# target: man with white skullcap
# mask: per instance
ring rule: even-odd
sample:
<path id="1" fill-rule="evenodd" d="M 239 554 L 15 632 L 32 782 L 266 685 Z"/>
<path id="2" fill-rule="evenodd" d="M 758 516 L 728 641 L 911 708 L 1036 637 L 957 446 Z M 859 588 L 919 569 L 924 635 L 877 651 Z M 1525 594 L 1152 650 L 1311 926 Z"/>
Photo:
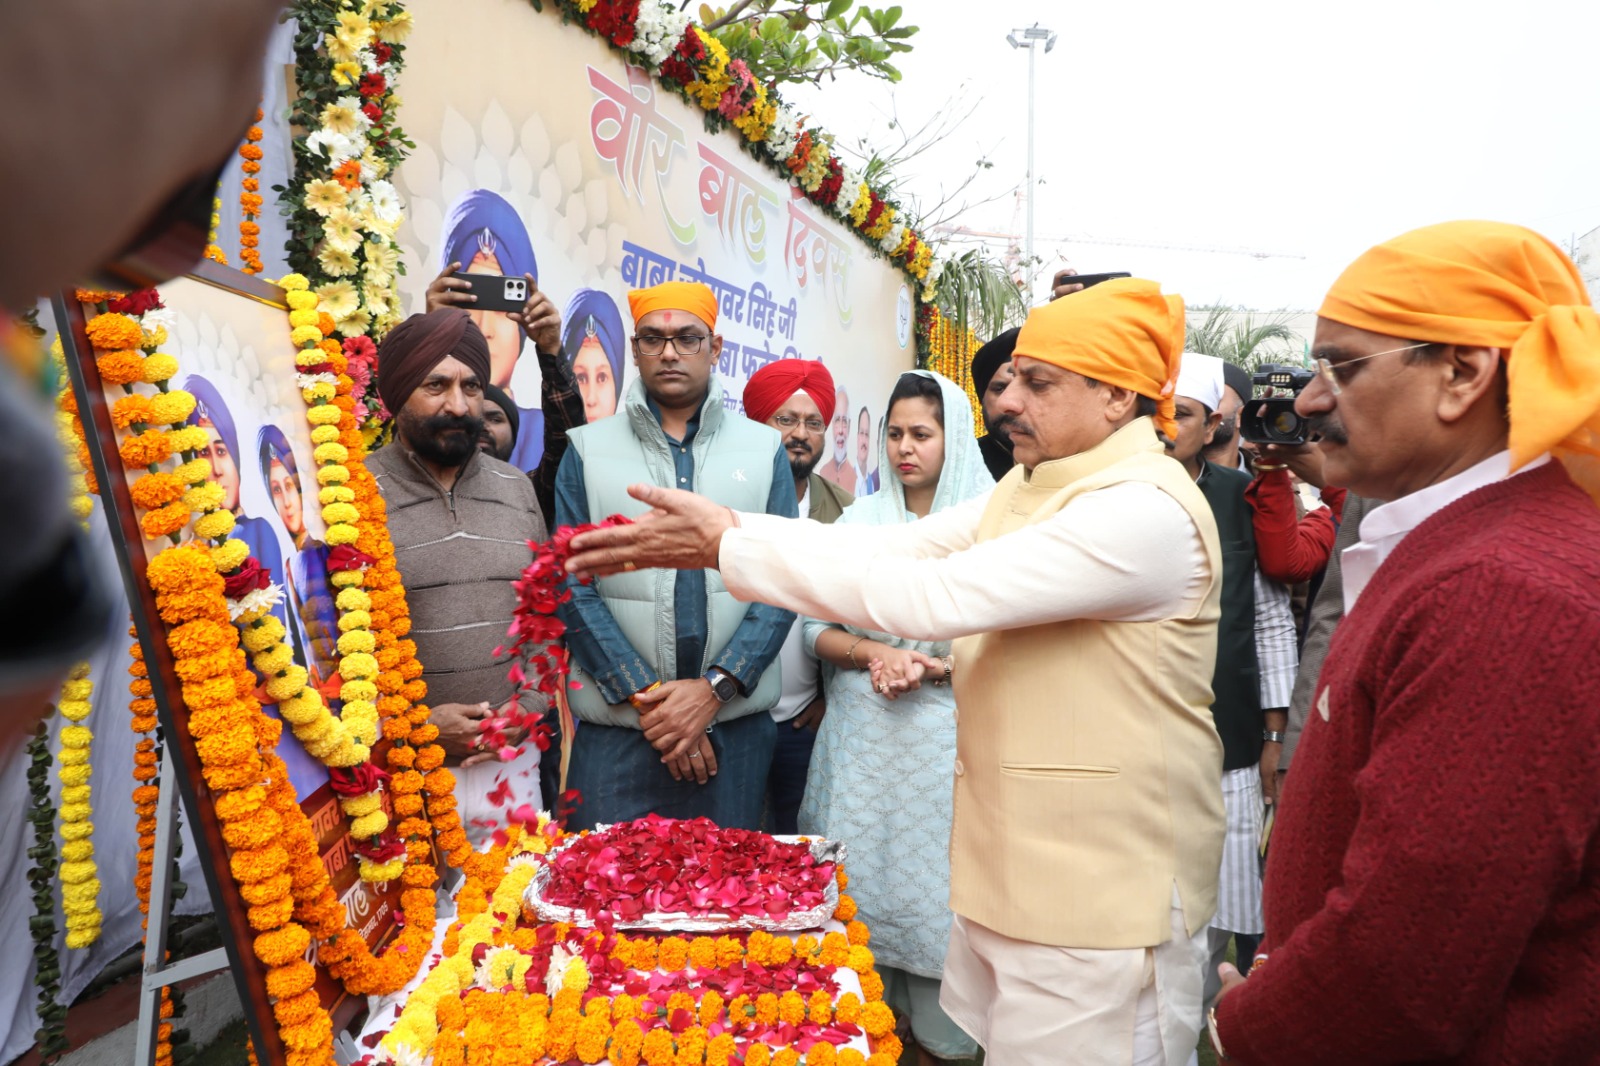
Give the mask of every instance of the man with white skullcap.
<path id="1" fill-rule="evenodd" d="M 1216 968 L 1224 960 L 1229 939 L 1238 938 L 1238 958 L 1250 959 L 1264 929 L 1258 846 L 1266 806 L 1275 801 L 1277 768 L 1297 662 L 1296 635 L 1287 587 L 1263 577 L 1257 565 L 1251 509 L 1245 496 L 1249 475 L 1205 460 L 1201 454 L 1219 424 L 1225 379 L 1222 359 L 1186 351 L 1175 387 L 1176 438 L 1169 450 L 1184 465 L 1211 506 L 1220 533 L 1222 553 L 1222 595 L 1212 712 L 1224 749 L 1222 788 L 1227 821 L 1216 912 L 1208 932 L 1210 958 L 1205 967 L 1207 1005 L 1221 988 Z"/>

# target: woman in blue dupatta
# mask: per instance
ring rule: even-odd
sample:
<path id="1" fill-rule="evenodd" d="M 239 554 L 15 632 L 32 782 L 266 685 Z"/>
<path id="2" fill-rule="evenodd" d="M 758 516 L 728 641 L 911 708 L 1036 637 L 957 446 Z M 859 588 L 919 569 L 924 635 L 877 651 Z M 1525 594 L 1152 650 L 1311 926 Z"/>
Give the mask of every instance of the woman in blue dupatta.
<path id="1" fill-rule="evenodd" d="M 948 852 L 956 742 L 955 704 L 949 684 L 923 684 L 892 699 L 874 689 L 871 665 L 876 661 L 897 675 L 916 653 L 936 659 L 949 655 L 950 644 L 908 640 L 893 635 L 806 619 L 806 646 L 824 663 L 827 709 L 816 742 L 799 817 L 800 831 L 846 843 L 853 896 L 873 934 L 872 946 L 889 1005 L 909 1024 L 923 1064 L 975 1056 L 978 1047 L 938 1006 L 939 987 L 951 925 Z M 879 431 L 878 464 L 883 487 L 846 508 L 839 522 L 878 525 L 909 522 L 985 494 L 994 486 L 977 444 L 970 402 L 957 385 L 932 372 L 914 371 L 900 376 Z"/>

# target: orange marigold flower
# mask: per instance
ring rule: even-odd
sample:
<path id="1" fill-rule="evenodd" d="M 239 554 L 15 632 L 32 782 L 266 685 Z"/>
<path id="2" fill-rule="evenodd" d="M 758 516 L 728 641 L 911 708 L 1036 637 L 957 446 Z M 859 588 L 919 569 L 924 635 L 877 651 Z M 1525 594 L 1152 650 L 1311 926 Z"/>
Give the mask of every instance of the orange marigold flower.
<path id="1" fill-rule="evenodd" d="M 143 375 L 144 356 L 137 350 L 120 349 L 106 351 L 97 357 L 96 364 L 103 383 L 111 385 L 128 385 L 141 380 Z"/>
<path id="2" fill-rule="evenodd" d="M 782 993 L 778 999 L 778 1019 L 787 1024 L 797 1026 L 804 1022 L 806 1015 L 806 1009 L 805 1002 L 799 994 L 791 989 Z"/>
<path id="3" fill-rule="evenodd" d="M 139 348 L 142 337 L 142 332 L 138 322 L 125 314 L 107 313 L 98 315 L 87 323 L 86 332 L 91 344 L 98 350 L 106 352 Z"/>
<path id="4" fill-rule="evenodd" d="M 857 905 L 852 897 L 841 892 L 838 904 L 834 913 L 834 918 L 842 922 L 847 922 L 855 918 L 858 911 Z"/>
<path id="5" fill-rule="evenodd" d="M 860 975 L 860 979 L 866 999 L 870 1002 L 876 1002 L 882 999 L 884 992 L 884 982 L 879 974 L 874 970 Z"/>
<path id="6" fill-rule="evenodd" d="M 124 438 L 118 450 L 126 466 L 133 469 L 155 466 L 167 460 L 173 454 L 168 432 L 160 430 L 149 430 L 137 436 Z"/>
<path id="7" fill-rule="evenodd" d="M 147 423 L 151 422 L 151 399 L 143 394 L 135 393 L 118 398 L 113 404 L 111 413 L 113 424 L 119 429 L 126 430 L 134 424 Z"/>
<path id="8" fill-rule="evenodd" d="M 141 528 L 147 538 L 153 540 L 179 532 L 188 524 L 191 514 L 187 506 L 177 501 L 147 512 L 140 520 Z"/>
<path id="9" fill-rule="evenodd" d="M 852 920 L 847 923 L 846 932 L 847 939 L 852 946 L 866 946 L 870 940 L 870 930 L 866 924 L 858 920 Z"/>
<path id="10" fill-rule="evenodd" d="M 777 1021 L 779 1004 L 777 995 L 771 993 L 762 993 L 756 998 L 754 1019 L 758 1025 L 765 1026 L 773 1025 Z"/>
<path id="11" fill-rule="evenodd" d="M 709 937 L 697 936 L 690 942 L 688 957 L 690 962 L 696 969 L 711 969 L 715 967 L 717 958 L 715 941 Z"/>
<path id="12" fill-rule="evenodd" d="M 688 960 L 689 950 L 688 944 L 681 937 L 669 937 L 660 941 L 658 950 L 659 968 L 668 972 L 677 972 L 683 969 Z"/>
<path id="13" fill-rule="evenodd" d="M 135 506 L 145 510 L 152 510 L 181 499 L 187 489 L 184 483 L 173 474 L 166 472 L 142 475 L 130 486 L 130 494 Z"/>

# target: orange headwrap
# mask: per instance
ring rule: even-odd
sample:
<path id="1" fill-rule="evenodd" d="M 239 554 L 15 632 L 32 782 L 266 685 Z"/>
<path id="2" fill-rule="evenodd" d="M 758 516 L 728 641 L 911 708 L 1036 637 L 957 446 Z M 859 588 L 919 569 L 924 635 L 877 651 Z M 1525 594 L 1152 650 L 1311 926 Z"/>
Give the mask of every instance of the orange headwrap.
<path id="1" fill-rule="evenodd" d="M 1485 221 L 1456 221 L 1417 229 L 1368 250 L 1345 270 L 1328 293 L 1318 315 L 1344 325 L 1404 339 L 1502 349 L 1507 365 L 1512 470 L 1549 451 L 1558 451 L 1577 480 L 1594 493 L 1600 484 L 1600 322 L 1575 265 L 1555 245 L 1535 232 L 1516 225 Z"/>
<path id="2" fill-rule="evenodd" d="M 1173 392 L 1181 360 L 1185 331 L 1184 305 L 1181 296 L 1162 294 L 1158 283 L 1136 278 L 1111 280 L 1057 300 L 1031 311 L 1018 336 L 1014 355 L 1038 359 L 1108 384 L 1124 387 L 1158 402 L 1157 426 L 1170 437 L 1176 437 Z"/>
<path id="3" fill-rule="evenodd" d="M 718 301 L 711 288 L 705 283 L 670 281 L 645 289 L 631 290 L 628 295 L 630 310 L 635 323 L 649 313 L 659 310 L 681 310 L 699 317 L 711 331 L 715 331 L 718 312 Z"/>

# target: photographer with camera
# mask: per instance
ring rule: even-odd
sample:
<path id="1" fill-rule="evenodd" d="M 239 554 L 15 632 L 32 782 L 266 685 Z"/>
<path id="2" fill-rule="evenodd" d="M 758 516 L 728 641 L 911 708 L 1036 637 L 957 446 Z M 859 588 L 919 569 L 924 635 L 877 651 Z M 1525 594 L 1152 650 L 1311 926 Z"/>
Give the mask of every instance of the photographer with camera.
<path id="1" fill-rule="evenodd" d="M 1270 579 L 1292 585 L 1314 580 L 1328 564 L 1345 500 L 1345 489 L 1325 485 L 1320 453 L 1310 441 L 1304 420 L 1294 412 L 1295 399 L 1315 373 L 1300 367 L 1265 364 L 1254 373 L 1251 383 L 1269 394 L 1260 399 L 1247 398 L 1239 418 L 1240 437 L 1256 445 L 1255 475 L 1246 494 L 1253 511 L 1258 558 L 1263 573 Z M 1290 479 L 1290 472 L 1321 495 L 1319 506 L 1306 507 Z"/>

